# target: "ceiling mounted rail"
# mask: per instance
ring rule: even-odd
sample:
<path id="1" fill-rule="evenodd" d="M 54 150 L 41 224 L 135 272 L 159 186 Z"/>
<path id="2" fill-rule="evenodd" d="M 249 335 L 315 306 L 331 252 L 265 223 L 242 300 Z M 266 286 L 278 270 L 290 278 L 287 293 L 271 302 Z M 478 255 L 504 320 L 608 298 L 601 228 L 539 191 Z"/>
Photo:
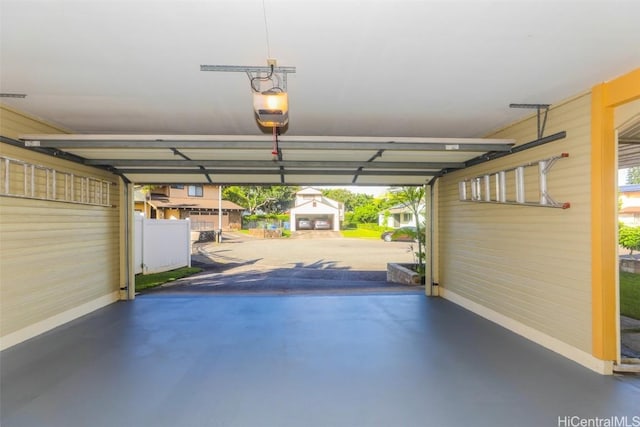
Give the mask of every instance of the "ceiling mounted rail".
<path id="1" fill-rule="evenodd" d="M 201 169 L 197 168 L 189 169 L 170 169 L 164 168 L 160 169 L 152 168 L 125 168 L 116 170 L 120 173 L 127 174 L 183 174 L 187 175 L 198 174 L 210 174 L 214 175 L 218 174 L 229 175 L 277 175 L 281 174 L 288 175 L 334 175 L 338 176 L 351 175 L 355 173 L 353 170 L 331 170 L 321 169 L 317 170 L 303 169 L 217 169 Z M 409 177 L 418 176 L 433 176 L 436 172 L 430 174 L 412 171 L 391 171 L 387 170 L 373 171 L 362 170 L 357 173 L 362 176 L 405 176 Z"/>
<path id="2" fill-rule="evenodd" d="M 510 139 L 403 137 L 363 137 L 279 136 L 277 147 L 273 148 L 273 142 L 268 135 L 120 135 L 55 134 L 51 135 L 22 135 L 22 147 L 54 155 L 63 153 L 77 157 L 83 164 L 102 168 L 137 183 L 183 182 L 192 183 L 200 182 L 245 183 L 252 181 L 267 184 L 286 184 L 343 185 L 420 185 L 446 171 L 463 169 L 469 160 L 485 155 L 494 156 L 511 153 L 515 141 Z"/>
<path id="3" fill-rule="evenodd" d="M 372 163 L 375 159 L 380 157 L 384 154 L 384 150 L 378 150 L 372 157 L 367 160 L 367 164 L 372 164 Z M 353 177 L 352 182 L 352 184 L 355 184 L 357 180 L 359 175 L 363 170 L 365 166 L 363 165 L 364 166 L 359 166 L 357 171 Z"/>
<path id="4" fill-rule="evenodd" d="M 562 139 L 566 137 L 566 131 L 561 131 L 561 132 L 523 144 L 514 147 L 507 152 L 490 152 L 471 159 L 465 162 L 463 169 L 490 161 L 540 146 L 552 142 Z M 438 178 L 457 169 L 455 168 L 445 168 L 429 182 L 429 185 L 433 185 Z"/>
<path id="5" fill-rule="evenodd" d="M 557 133 L 514 147 L 507 152 L 488 153 L 465 162 L 465 167 L 469 167 L 499 158 L 512 154 L 518 153 L 533 148 L 562 139 L 566 137 L 566 131 L 562 131 Z"/>
<path id="6" fill-rule="evenodd" d="M 263 149 L 271 147 L 273 141 L 251 137 L 243 140 L 238 138 L 226 139 L 211 137 L 196 138 L 187 136 L 183 139 L 172 138 L 167 140 L 159 138 L 117 138 L 113 136 L 105 135 L 100 138 L 88 138 L 83 135 L 64 135 L 54 138 L 37 135 L 25 135 L 20 137 L 24 142 L 26 147 L 73 149 L 111 148 L 116 149 L 151 149 L 155 148 L 178 149 Z M 306 150 L 377 150 L 410 151 L 448 151 L 481 152 L 491 151 L 506 152 L 510 151 L 513 144 L 510 140 L 484 140 L 480 139 L 461 142 L 459 138 L 449 141 L 445 138 L 421 138 L 398 140 L 391 140 L 380 138 L 359 138 L 351 140 L 347 138 L 336 140 L 330 138 L 312 137 L 302 137 L 297 139 L 280 137 L 279 148 L 283 150 L 293 149 Z"/>
<path id="7" fill-rule="evenodd" d="M 242 160 L 157 160 L 145 159 L 141 160 L 125 159 L 89 159 L 82 162 L 87 165 L 97 166 L 128 167 L 138 166 L 151 167 L 170 167 L 174 168 L 185 167 L 199 167 L 197 166 L 228 168 L 251 168 L 278 167 L 301 168 L 316 168 L 331 167 L 337 169 L 393 169 L 423 171 L 438 171 L 444 168 L 464 168 L 464 162 L 389 162 L 379 161 L 373 162 L 351 161 L 304 161 Z"/>
<path id="8" fill-rule="evenodd" d="M 287 75 L 291 73 L 296 73 L 296 66 L 253 66 L 231 65 L 200 65 L 200 71 L 225 72 L 243 72 L 247 74 L 250 79 L 258 79 L 265 75 L 273 74 L 282 76 L 282 80 L 281 84 L 283 89 L 287 90 Z"/>

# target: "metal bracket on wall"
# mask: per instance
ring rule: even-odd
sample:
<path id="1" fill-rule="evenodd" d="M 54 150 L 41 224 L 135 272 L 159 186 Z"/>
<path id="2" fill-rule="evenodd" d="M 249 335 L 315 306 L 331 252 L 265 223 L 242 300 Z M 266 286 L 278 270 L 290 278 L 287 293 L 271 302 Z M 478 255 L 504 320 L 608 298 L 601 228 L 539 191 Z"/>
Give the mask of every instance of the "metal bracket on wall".
<path id="1" fill-rule="evenodd" d="M 548 207 L 566 209 L 570 207 L 570 202 L 557 202 L 550 196 L 547 186 L 547 175 L 555 163 L 560 159 L 570 157 L 567 152 L 562 154 L 549 158 L 488 174 L 467 179 L 459 182 L 459 200 L 464 201 L 517 205 L 540 207 Z M 525 184 L 525 170 L 529 167 L 538 167 L 538 202 L 526 201 Z M 507 187 L 507 174 L 512 175 L 515 183 L 515 190 L 510 192 Z M 492 186 L 495 191 L 492 193 Z M 508 193 L 512 198 L 508 198 Z"/>
<path id="2" fill-rule="evenodd" d="M 514 108 L 537 109 L 537 138 L 540 139 L 543 137 L 544 130 L 546 123 L 549 108 L 551 104 L 519 104 L 513 103 L 509 105 L 510 108 Z M 544 112 L 544 118 L 541 117 L 542 112 Z"/>

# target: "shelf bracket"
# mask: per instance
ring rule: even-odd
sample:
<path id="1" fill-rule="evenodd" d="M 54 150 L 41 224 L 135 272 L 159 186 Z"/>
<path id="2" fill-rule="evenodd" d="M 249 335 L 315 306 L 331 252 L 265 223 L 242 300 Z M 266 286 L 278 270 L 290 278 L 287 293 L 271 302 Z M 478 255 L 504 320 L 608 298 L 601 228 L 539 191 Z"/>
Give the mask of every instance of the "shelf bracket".
<path id="1" fill-rule="evenodd" d="M 550 104 L 521 104 L 513 103 L 508 106 L 511 108 L 537 109 L 537 138 L 540 139 L 543 137 L 544 131 L 546 124 L 548 112 Z M 543 112 L 544 116 L 542 117 Z"/>

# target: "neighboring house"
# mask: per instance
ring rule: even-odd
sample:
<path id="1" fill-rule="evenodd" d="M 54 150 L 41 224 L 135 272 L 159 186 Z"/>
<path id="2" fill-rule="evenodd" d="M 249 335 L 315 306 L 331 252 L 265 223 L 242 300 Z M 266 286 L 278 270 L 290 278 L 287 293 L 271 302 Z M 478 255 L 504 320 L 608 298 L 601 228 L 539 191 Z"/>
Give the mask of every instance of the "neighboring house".
<path id="1" fill-rule="evenodd" d="M 640 226 L 640 184 L 634 184 L 632 185 L 623 185 L 619 187 L 619 205 L 618 220 L 627 225 L 636 226 Z"/>
<path id="2" fill-rule="evenodd" d="M 396 228 L 407 226 L 417 226 L 415 215 L 409 207 L 403 204 L 399 204 L 392 207 L 379 214 L 378 224 L 381 226 Z M 423 223 L 425 218 L 420 218 Z M 423 205 L 420 209 L 424 209 Z"/>
<path id="3" fill-rule="evenodd" d="M 146 206 L 147 198 L 147 194 L 143 188 L 136 186 L 134 189 L 134 211 L 142 215 L 143 216 L 148 218 L 149 216 L 145 214 L 148 210 L 148 207 Z"/>
<path id="4" fill-rule="evenodd" d="M 184 185 L 161 185 L 153 187 L 148 194 L 138 191 L 134 194 L 135 210 L 141 212 L 146 218 L 169 219 L 191 219 L 191 229 L 201 231 L 219 229 L 219 214 L 222 210 L 222 230 L 241 229 L 241 215 L 244 210 L 241 206 L 227 200 L 221 200 L 223 205 L 219 206 L 219 194 L 220 186 L 214 185 L 186 184 Z"/>
<path id="5" fill-rule="evenodd" d="M 294 206 L 290 211 L 291 231 L 297 231 L 301 221 L 304 225 L 307 221 L 313 229 L 315 221 L 322 220 L 329 221 L 329 230 L 339 231 L 341 222 L 344 218 L 344 209 L 343 204 L 334 200 L 324 197 L 320 190 L 310 187 L 306 187 L 296 193 Z"/>

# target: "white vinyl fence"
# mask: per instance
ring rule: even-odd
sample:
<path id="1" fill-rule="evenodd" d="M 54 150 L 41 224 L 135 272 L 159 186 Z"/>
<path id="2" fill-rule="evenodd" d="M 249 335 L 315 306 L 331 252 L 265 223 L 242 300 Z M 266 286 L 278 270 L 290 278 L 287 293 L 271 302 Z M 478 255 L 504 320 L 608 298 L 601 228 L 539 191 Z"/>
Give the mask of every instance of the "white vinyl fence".
<path id="1" fill-rule="evenodd" d="M 147 274 L 168 271 L 174 269 L 191 265 L 190 221 L 186 220 L 169 220 L 147 219 L 136 214 L 134 227 L 135 241 L 134 261 L 136 274 L 141 273 Z"/>

